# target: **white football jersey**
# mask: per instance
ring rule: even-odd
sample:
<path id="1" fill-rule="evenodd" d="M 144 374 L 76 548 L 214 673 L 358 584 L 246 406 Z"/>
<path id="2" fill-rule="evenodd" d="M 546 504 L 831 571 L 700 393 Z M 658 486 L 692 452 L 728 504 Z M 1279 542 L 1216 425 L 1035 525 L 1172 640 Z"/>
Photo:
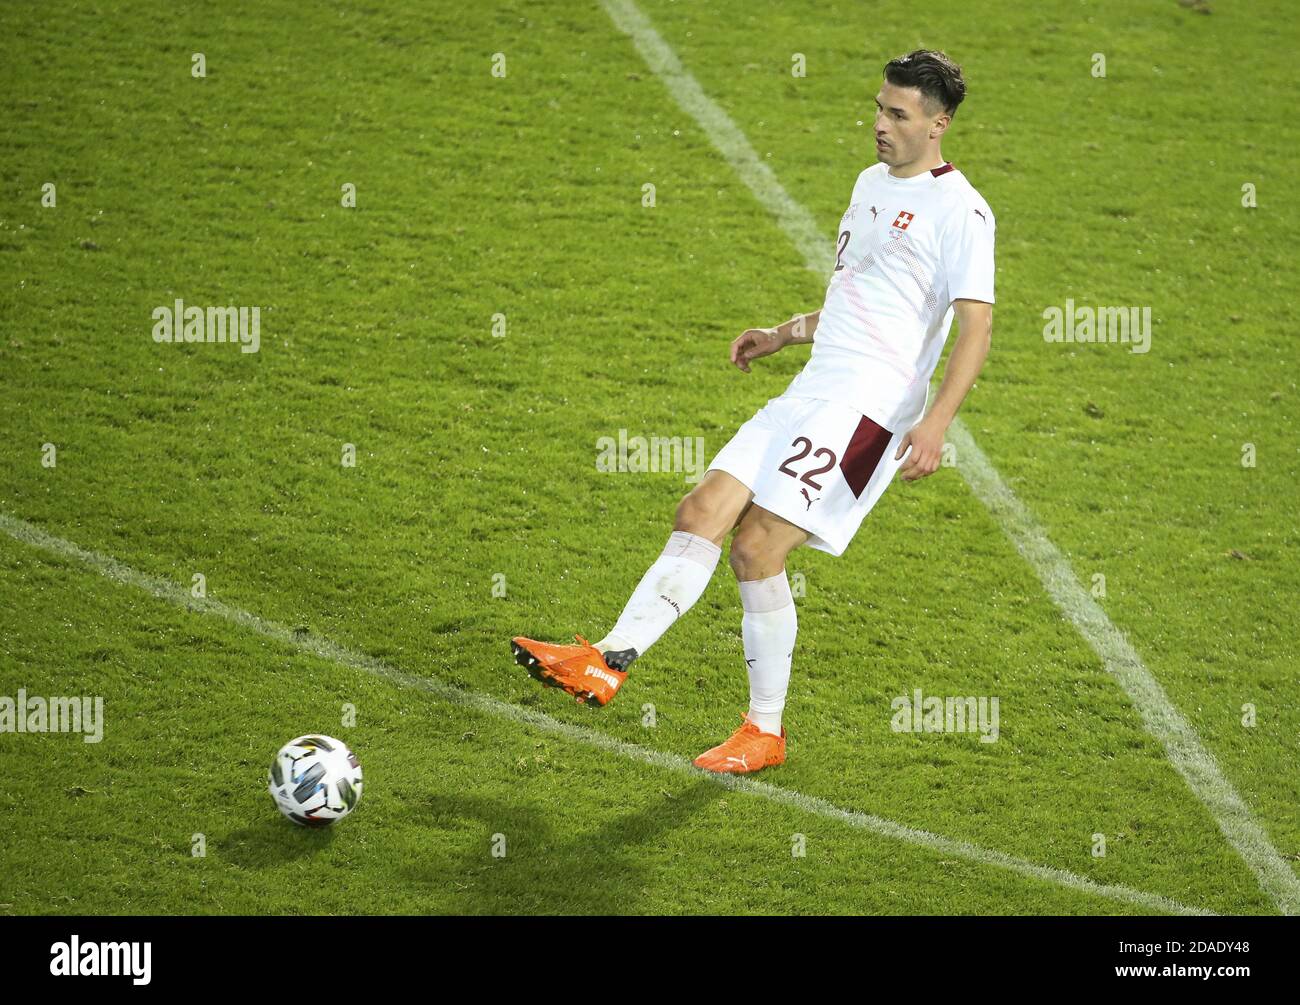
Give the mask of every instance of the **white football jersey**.
<path id="1" fill-rule="evenodd" d="M 845 403 L 892 432 L 911 427 L 924 415 L 930 382 L 953 320 L 952 301 L 960 298 L 994 303 L 994 217 L 987 204 L 959 170 L 948 164 L 907 179 L 892 177 L 885 163 L 877 163 L 860 173 L 838 231 L 836 261 L 815 333 L 810 360 L 787 388 L 786 395 Z"/>

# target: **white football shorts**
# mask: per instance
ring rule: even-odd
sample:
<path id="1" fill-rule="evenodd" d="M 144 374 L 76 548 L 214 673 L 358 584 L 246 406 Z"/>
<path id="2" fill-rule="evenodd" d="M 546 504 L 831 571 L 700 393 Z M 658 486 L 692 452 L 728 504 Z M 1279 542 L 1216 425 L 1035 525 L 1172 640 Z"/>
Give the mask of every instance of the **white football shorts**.
<path id="1" fill-rule="evenodd" d="M 903 462 L 893 458 L 906 430 L 891 433 L 860 412 L 836 402 L 782 395 L 771 399 L 745 422 L 714 458 L 709 467 L 733 475 L 754 493 L 754 503 L 810 533 L 808 546 L 840 556 Z"/>

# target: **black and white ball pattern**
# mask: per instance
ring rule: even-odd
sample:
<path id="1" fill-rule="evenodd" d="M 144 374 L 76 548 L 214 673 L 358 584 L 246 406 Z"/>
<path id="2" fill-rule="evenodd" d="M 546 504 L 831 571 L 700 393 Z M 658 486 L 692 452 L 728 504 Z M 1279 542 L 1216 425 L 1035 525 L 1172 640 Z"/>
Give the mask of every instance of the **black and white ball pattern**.
<path id="1" fill-rule="evenodd" d="M 362 771 L 356 756 L 340 740 L 320 734 L 300 736 L 283 746 L 275 756 L 268 774 L 268 788 L 279 810 L 296 824 L 312 827 L 326 826 L 349 814 L 360 800 L 362 789 Z"/>

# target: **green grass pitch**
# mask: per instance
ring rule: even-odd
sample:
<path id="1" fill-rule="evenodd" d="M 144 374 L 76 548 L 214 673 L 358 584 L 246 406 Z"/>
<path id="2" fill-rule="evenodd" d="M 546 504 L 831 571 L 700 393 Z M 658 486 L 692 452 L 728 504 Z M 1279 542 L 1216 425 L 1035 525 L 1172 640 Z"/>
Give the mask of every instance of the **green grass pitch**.
<path id="1" fill-rule="evenodd" d="M 741 375 L 725 359 L 736 333 L 821 306 L 826 276 L 808 270 L 788 237 L 598 3 L 177 4 L 6 3 L 0 17 L 0 513 L 185 590 L 202 574 L 209 599 L 381 662 L 404 679 L 374 673 L 104 576 L 84 562 L 0 533 L 0 695 L 102 695 L 104 738 L 0 732 L 0 913 L 510 913 L 1145 914 L 1148 906 L 896 838 L 412 685 L 427 680 L 686 761 L 733 730 L 747 699 L 736 584 L 724 563 L 697 607 L 637 664 L 618 701 L 594 710 L 538 686 L 510 661 L 508 637 L 602 636 L 669 532 L 684 473 L 598 471 L 600 437 L 700 437 L 709 456 L 800 368 L 808 350 L 792 347 Z M 871 99 L 885 61 L 920 44 L 945 49 L 962 64 L 971 90 L 943 147 L 998 213 L 998 294 L 991 359 L 961 415 L 977 442 L 1072 565 L 1159 681 L 1294 873 L 1300 862 L 1300 571 L 1295 166 L 1300 128 L 1278 105 L 1300 82 L 1282 0 L 1196 11 L 1174 1 L 942 5 L 638 0 L 641 10 L 831 242 L 857 173 L 871 161 Z M 915 484 L 894 483 L 841 559 L 800 549 L 787 566 L 805 585 L 787 721 L 791 756 L 761 782 L 981 849 L 1206 911 L 1267 914 L 1278 909 L 1109 674 L 953 467 Z M 357 812 L 330 831 L 304 832 L 279 817 L 264 789 L 271 754 L 290 737 L 319 730 L 344 738 L 363 762 L 366 791 Z M 175 301 L 260 306 L 260 348 L 155 343 L 151 311 Z M 890 699 L 913 692 L 999 697 L 1000 739 L 891 731 Z M 1045 342 L 1043 310 L 1075 303 L 1151 306 L 1151 350 Z"/>

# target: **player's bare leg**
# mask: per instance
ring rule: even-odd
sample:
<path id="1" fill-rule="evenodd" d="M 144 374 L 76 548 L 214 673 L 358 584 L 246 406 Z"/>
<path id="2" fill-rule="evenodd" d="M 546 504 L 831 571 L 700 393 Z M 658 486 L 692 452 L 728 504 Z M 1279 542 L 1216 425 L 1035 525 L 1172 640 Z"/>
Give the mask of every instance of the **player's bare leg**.
<path id="1" fill-rule="evenodd" d="M 807 542 L 810 533 L 760 506 L 750 506 L 739 524 L 739 528 L 732 543 L 729 562 L 740 583 L 764 579 L 783 573 L 787 557 L 793 550 Z"/>
<path id="2" fill-rule="evenodd" d="M 679 502 L 673 530 L 694 534 L 720 545 L 751 508 L 753 493 L 735 477 L 720 470 L 714 469 L 706 472 L 699 484 Z"/>
<path id="3" fill-rule="evenodd" d="M 809 533 L 761 507 L 752 505 L 742 520 L 731 546 L 730 563 L 739 583 L 743 608 L 742 633 L 750 683 L 750 708 L 741 725 L 727 740 L 696 758 L 695 765 L 716 772 L 747 773 L 784 762 L 786 742 L 781 717 L 787 692 L 797 627 L 794 604 L 784 567 L 789 553 L 807 541 Z"/>
<path id="4" fill-rule="evenodd" d="M 662 554 L 640 580 L 612 631 L 593 646 L 578 635 L 578 645 L 558 645 L 521 637 L 512 638 L 512 650 L 518 663 L 543 684 L 561 688 L 582 702 L 591 700 L 603 705 L 612 699 L 626 678 L 628 666 L 652 644 L 700 598 L 716 567 L 723 540 L 751 508 L 752 492 L 736 478 L 719 470 L 711 470 L 679 503 L 672 533 Z"/>

